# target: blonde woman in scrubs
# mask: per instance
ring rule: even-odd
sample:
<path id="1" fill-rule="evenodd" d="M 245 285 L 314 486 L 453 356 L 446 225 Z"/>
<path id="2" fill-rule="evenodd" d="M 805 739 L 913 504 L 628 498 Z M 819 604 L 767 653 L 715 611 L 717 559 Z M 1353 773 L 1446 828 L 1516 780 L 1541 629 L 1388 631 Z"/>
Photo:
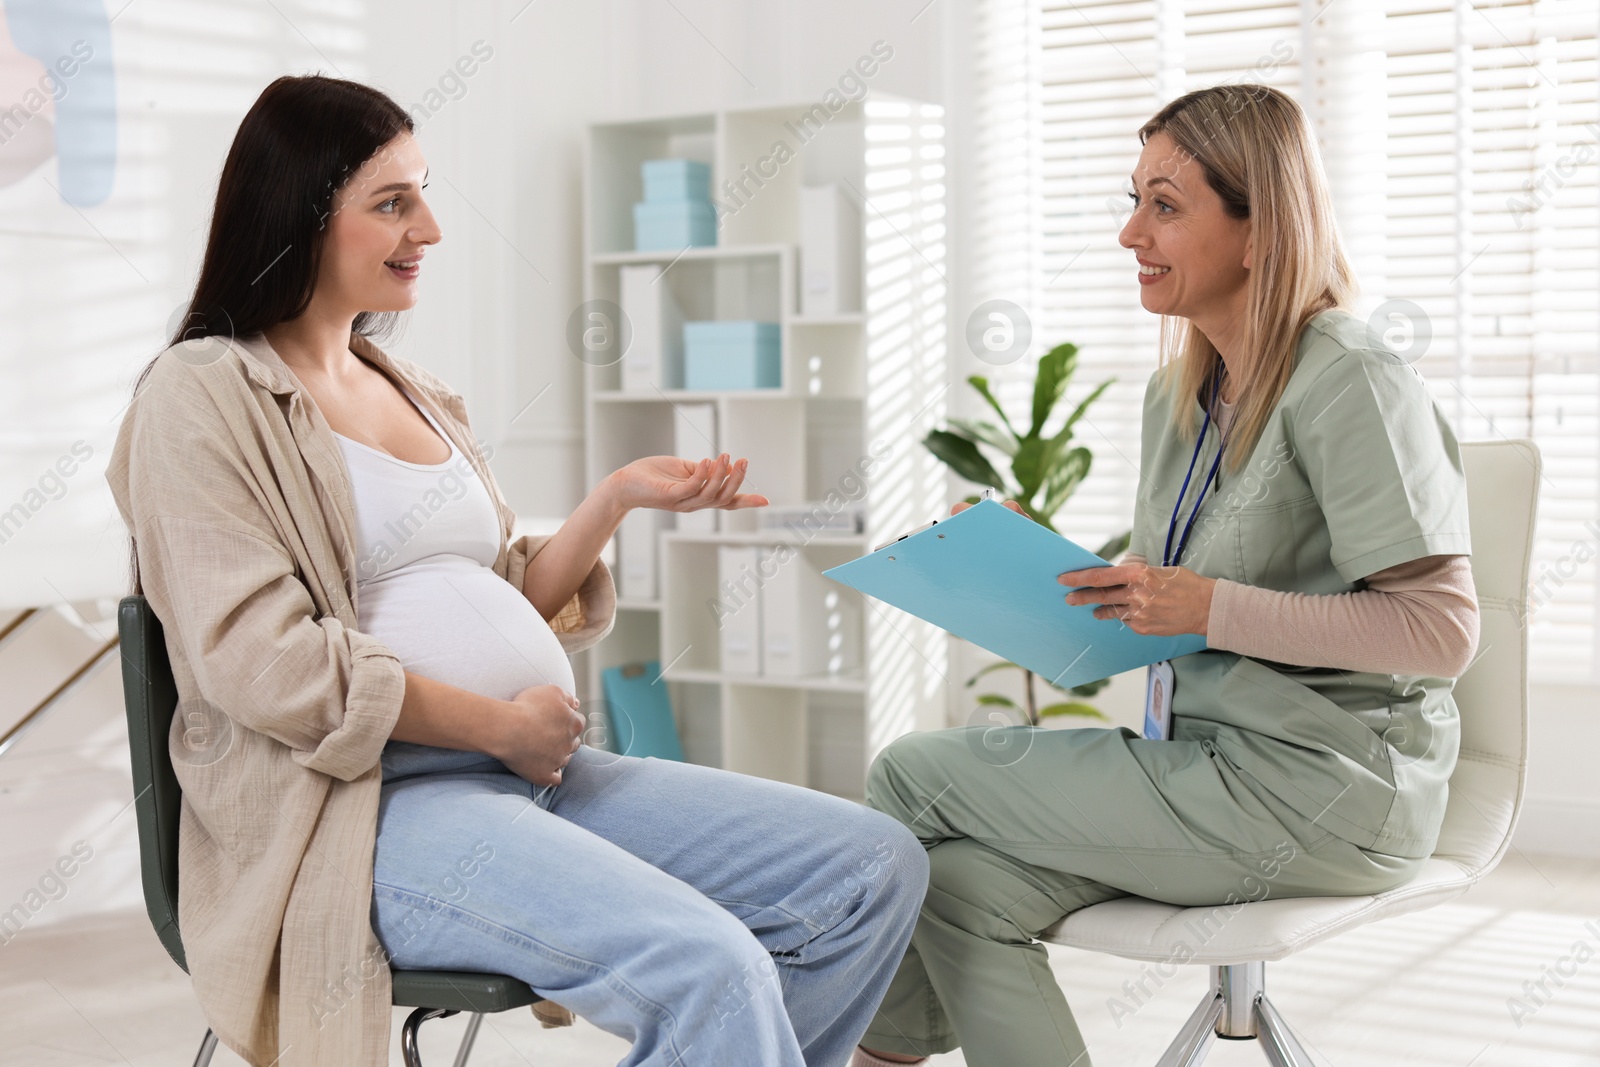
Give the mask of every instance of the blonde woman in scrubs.
<path id="1" fill-rule="evenodd" d="M 1018 729 L 999 758 L 977 727 L 907 735 L 888 747 L 870 769 L 867 803 L 902 820 L 929 850 L 930 886 L 911 945 L 856 1055 L 855 1064 L 906 1063 L 960 1047 L 970 1065 L 1089 1065 L 1085 1046 L 1037 936 L 1073 910 L 1129 894 L 1192 907 L 1250 898 L 1379 893 L 1410 880 L 1435 846 L 1459 743 L 1452 684 L 1473 658 L 1478 634 L 1464 479 L 1456 438 L 1421 377 L 1352 314 L 1356 286 L 1340 244 L 1316 144 L 1299 107 L 1279 90 L 1228 84 L 1179 97 L 1144 125 L 1122 245 L 1131 251 L 1144 309 L 1163 316 L 1163 363 L 1147 386 L 1133 543 L 1123 564 L 1061 575 L 1064 598 L 1144 634 L 1206 634 L 1208 649 L 1172 660 L 1170 738 L 1148 739 L 1127 729 Z"/>

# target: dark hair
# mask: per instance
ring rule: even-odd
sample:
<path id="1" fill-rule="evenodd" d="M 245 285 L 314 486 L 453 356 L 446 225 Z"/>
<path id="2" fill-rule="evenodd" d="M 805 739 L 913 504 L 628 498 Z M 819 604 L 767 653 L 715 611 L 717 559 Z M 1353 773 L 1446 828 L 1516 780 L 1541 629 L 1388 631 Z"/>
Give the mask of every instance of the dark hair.
<path id="1" fill-rule="evenodd" d="M 167 344 L 215 335 L 250 336 L 304 313 L 312 297 L 334 194 L 385 144 L 415 127 L 411 117 L 382 91 L 351 81 L 313 75 L 280 77 L 266 88 L 242 120 L 222 169 L 203 265 L 187 313 Z M 355 332 L 368 333 L 379 316 L 364 312 L 355 320 Z"/>
<path id="2" fill-rule="evenodd" d="M 334 196 L 359 169 L 399 134 L 414 131 L 413 119 L 394 100 L 377 89 L 347 80 L 312 75 L 280 77 L 269 84 L 244 116 L 222 167 L 204 257 L 194 293 L 167 346 L 213 336 L 248 337 L 305 313 L 314 291 Z M 354 318 L 353 331 L 371 337 L 392 327 L 396 314 L 363 312 Z M 132 389 L 136 396 L 157 360 L 150 360 Z M 139 591 L 136 553 L 132 562 L 133 590 Z"/>

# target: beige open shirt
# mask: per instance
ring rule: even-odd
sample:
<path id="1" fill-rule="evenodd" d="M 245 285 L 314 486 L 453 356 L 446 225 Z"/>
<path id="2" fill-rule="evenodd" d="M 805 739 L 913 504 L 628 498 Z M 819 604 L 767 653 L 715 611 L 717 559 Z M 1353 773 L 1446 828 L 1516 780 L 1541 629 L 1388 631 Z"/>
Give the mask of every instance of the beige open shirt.
<path id="1" fill-rule="evenodd" d="M 123 419 L 107 473 L 117 505 L 135 538 L 142 589 L 163 626 L 180 702 L 168 743 L 183 796 L 179 846 L 179 922 L 196 996 L 219 1039 L 253 1065 L 386 1066 L 392 1013 L 389 970 L 370 921 L 381 752 L 399 715 L 404 689 L 402 665 L 389 649 L 357 628 L 355 522 L 348 473 L 327 421 L 274 350 L 259 336 L 235 341 L 219 337 L 177 345 L 162 353 Z M 514 521 L 469 427 L 462 398 L 429 372 L 352 335 L 351 349 L 421 398 L 484 483 L 502 520 L 502 543 L 493 569 L 520 591 L 527 565 L 547 537 L 511 539 Z M 588 647 L 610 632 L 616 591 L 605 563 L 598 563 L 552 625 L 569 653 Z M 182 733 L 197 716 L 222 737 L 198 759 Z"/>

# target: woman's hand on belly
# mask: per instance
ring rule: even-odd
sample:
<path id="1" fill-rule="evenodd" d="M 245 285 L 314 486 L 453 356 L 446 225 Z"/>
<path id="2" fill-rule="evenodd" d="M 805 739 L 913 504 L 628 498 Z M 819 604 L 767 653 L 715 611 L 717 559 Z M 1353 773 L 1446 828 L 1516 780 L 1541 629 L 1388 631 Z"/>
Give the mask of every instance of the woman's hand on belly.
<path id="1" fill-rule="evenodd" d="M 585 718 L 578 710 L 578 699 L 555 685 L 539 685 L 522 690 L 509 703 L 509 713 L 502 719 L 498 733 L 489 753 L 518 775 L 535 785 L 553 786 L 561 784 L 562 771 L 580 745 L 585 725 Z"/>
<path id="2" fill-rule="evenodd" d="M 1067 604 L 1098 604 L 1094 611 L 1095 618 L 1120 618 L 1135 632 L 1147 635 L 1207 634 L 1212 594 L 1217 581 L 1180 566 L 1156 567 L 1140 562 L 1108 567 L 1089 568 L 1062 573 L 1057 580 L 1065 585 L 1082 587 L 1066 595 Z"/>

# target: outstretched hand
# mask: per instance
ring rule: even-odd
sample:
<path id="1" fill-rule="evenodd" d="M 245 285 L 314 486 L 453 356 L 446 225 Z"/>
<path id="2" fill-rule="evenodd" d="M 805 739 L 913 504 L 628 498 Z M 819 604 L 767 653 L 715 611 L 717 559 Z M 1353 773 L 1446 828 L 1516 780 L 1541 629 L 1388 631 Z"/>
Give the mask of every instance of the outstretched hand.
<path id="1" fill-rule="evenodd" d="M 733 463 L 726 452 L 715 459 L 702 459 L 698 463 L 672 456 L 652 456 L 633 461 L 615 472 L 612 478 L 618 501 L 626 508 L 647 508 L 677 512 L 688 512 L 711 508 L 730 510 L 766 506 L 771 502 L 764 495 L 738 492 L 748 468 L 748 460 L 743 458 Z"/>

